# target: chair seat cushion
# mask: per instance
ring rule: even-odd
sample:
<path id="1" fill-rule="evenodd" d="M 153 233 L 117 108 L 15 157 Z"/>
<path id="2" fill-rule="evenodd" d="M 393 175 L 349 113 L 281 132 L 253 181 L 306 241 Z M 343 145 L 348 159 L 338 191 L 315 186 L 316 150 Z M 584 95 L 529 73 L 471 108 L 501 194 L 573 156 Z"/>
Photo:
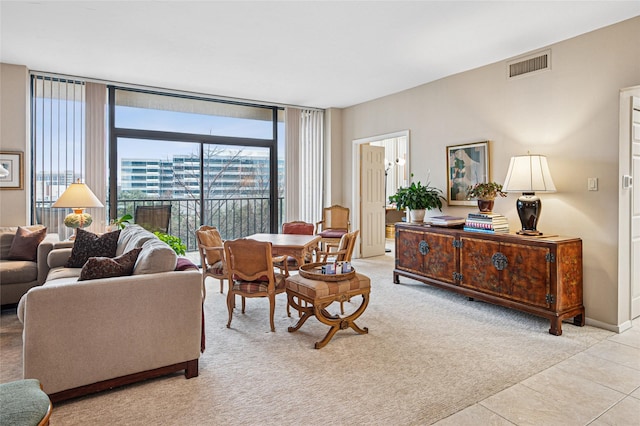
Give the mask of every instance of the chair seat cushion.
<path id="1" fill-rule="evenodd" d="M 39 381 L 35 379 L 25 379 L 7 383 L 0 384 L 0 412 L 0 424 L 5 425 L 38 425 L 42 419 L 46 416 L 50 406 L 50 401 L 46 393 L 41 390 Z"/>
<path id="2" fill-rule="evenodd" d="M 260 293 L 267 292 L 268 286 L 268 281 L 254 281 L 234 280 L 233 287 L 233 291 L 238 291 L 249 294 Z M 285 289 L 285 276 L 281 274 L 275 274 L 275 285 L 276 293 Z"/>
<path id="3" fill-rule="evenodd" d="M 347 233 L 347 231 L 345 230 L 328 229 L 321 232 L 318 234 L 323 238 L 335 238 L 340 239 L 343 235 Z"/>
<path id="4" fill-rule="evenodd" d="M 358 273 L 355 277 L 347 280 L 335 281 L 325 281 L 309 279 L 298 275 L 292 275 L 286 281 L 286 285 L 287 289 L 313 300 L 340 295 L 348 292 L 352 293 L 360 291 L 364 292 L 370 288 L 370 279 L 366 276 Z"/>
<path id="5" fill-rule="evenodd" d="M 207 273 L 213 274 L 216 275 L 225 275 L 226 277 L 226 272 L 223 261 L 221 260 L 206 268 Z"/>

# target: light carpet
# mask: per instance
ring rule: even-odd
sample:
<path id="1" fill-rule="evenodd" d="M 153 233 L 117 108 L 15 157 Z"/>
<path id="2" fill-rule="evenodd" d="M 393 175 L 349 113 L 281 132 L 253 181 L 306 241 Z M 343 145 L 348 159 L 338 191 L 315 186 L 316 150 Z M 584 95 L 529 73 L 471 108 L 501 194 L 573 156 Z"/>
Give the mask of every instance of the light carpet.
<path id="1" fill-rule="evenodd" d="M 338 332 L 325 348 L 317 350 L 312 346 L 325 335 L 328 327 L 311 318 L 298 332 L 289 333 L 286 328 L 296 322 L 298 316 L 286 317 L 284 294 L 277 297 L 275 334 L 269 331 L 267 299 L 247 299 L 247 314 L 235 313 L 231 329 L 226 328 L 227 315 L 225 297 L 218 292 L 218 280 L 207 282 L 206 318 L 207 350 L 200 358 L 200 376 L 189 380 L 177 374 L 58 404 L 54 408 L 51 425 L 288 425 L 299 424 L 322 425 L 375 424 L 413 425 L 433 423 L 492 395 L 585 349 L 610 336 L 611 332 L 588 326 L 563 325 L 563 336 L 548 334 L 549 321 L 534 316 L 476 301 L 404 278 L 398 286 L 392 280 L 393 256 L 354 260 L 355 269 L 371 277 L 372 289 L 370 305 L 356 323 L 369 329 L 369 335 L 360 335 L 349 329 Z M 14 313 L 4 313 L 0 329 L 1 352 L 0 378 L 3 382 L 20 378 L 21 327 Z M 355 308 L 355 301 L 346 307 Z"/>

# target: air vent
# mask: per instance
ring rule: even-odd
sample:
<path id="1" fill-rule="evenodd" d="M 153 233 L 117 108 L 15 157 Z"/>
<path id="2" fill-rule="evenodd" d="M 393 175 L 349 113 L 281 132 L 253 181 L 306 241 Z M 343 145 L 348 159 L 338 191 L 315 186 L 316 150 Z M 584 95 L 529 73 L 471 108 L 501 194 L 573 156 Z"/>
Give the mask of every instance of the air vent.
<path id="1" fill-rule="evenodd" d="M 551 50 L 546 50 L 548 51 L 541 52 L 525 57 L 518 58 L 507 63 L 507 75 L 509 79 L 548 70 L 551 68 Z"/>

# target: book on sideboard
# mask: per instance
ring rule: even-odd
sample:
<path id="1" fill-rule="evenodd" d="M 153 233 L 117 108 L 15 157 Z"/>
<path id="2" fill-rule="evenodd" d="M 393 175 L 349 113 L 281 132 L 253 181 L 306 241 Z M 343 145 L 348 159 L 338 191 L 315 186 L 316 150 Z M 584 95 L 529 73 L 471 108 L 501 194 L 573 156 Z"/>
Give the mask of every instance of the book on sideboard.
<path id="1" fill-rule="evenodd" d="M 427 218 L 430 224 L 434 226 L 453 227 L 463 226 L 465 223 L 465 218 L 461 217 L 446 215 L 441 216 L 436 216 Z"/>
<path id="2" fill-rule="evenodd" d="M 508 220 L 503 215 L 496 213 L 479 213 L 469 213 L 465 221 L 464 230 L 474 232 L 501 233 L 509 233 L 509 227 Z"/>

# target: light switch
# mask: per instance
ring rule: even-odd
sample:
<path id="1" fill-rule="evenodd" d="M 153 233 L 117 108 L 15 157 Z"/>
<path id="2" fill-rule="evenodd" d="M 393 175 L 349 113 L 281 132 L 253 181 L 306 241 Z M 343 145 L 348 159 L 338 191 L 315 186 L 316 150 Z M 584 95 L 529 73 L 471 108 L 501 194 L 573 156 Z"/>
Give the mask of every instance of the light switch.
<path id="1" fill-rule="evenodd" d="M 588 178 L 588 190 L 591 191 L 598 191 L 598 178 Z"/>

